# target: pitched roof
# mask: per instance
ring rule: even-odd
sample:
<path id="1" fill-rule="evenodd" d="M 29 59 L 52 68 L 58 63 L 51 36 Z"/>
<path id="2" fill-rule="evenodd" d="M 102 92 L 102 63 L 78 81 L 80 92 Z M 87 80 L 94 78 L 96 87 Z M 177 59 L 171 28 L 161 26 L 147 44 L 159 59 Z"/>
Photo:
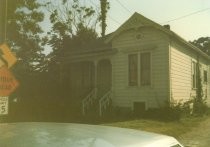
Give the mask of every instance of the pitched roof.
<path id="1" fill-rule="evenodd" d="M 136 12 L 126 21 L 126 22 L 119 27 L 116 31 L 112 33 L 108 36 L 106 38 L 105 42 L 108 43 L 110 42 L 122 32 L 126 30 L 133 29 L 133 28 L 137 28 L 145 26 L 148 26 L 153 27 L 159 30 L 160 30 L 171 37 L 172 38 L 184 44 L 201 55 L 208 59 L 210 59 L 210 57 L 202 51 L 197 47 L 193 45 L 175 33 L 169 29 L 168 29 L 161 25 L 151 20 Z"/>

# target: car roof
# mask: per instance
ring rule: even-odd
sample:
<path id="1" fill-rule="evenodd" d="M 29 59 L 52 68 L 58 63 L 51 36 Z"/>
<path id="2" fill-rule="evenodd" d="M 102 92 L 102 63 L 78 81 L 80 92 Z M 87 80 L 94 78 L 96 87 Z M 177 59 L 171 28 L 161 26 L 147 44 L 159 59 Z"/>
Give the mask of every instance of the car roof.
<path id="1" fill-rule="evenodd" d="M 70 147 L 130 147 L 145 147 L 143 146 L 151 147 L 155 146 L 156 147 L 160 146 L 163 147 L 169 147 L 178 144 L 177 140 L 172 137 L 143 131 L 136 131 L 138 130 L 120 128 L 104 126 L 92 125 L 83 124 L 63 123 L 38 123 L 18 123 L 0 124 L 0 146 L 7 146 L 14 147 L 18 146 L 25 147 L 23 146 L 38 147 Z"/>

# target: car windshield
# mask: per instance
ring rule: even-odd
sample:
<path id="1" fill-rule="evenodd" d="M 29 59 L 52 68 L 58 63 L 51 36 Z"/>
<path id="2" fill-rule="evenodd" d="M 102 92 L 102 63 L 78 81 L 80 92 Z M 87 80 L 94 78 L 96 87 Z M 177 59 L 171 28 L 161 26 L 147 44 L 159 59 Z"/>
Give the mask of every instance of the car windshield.
<path id="1" fill-rule="evenodd" d="M 17 144 L 20 139 L 15 134 L 25 135 L 34 134 L 31 141 L 43 135 L 49 142 L 53 140 L 59 144 L 62 138 L 66 138 L 65 142 L 70 143 L 75 136 L 70 134 L 74 131 L 73 124 L 88 124 L 87 129 L 93 124 L 97 129 L 78 134 L 83 139 L 92 142 L 107 142 L 116 145 L 126 143 L 134 144 L 150 142 L 164 142 L 173 147 L 183 146 L 206 146 L 210 144 L 209 138 L 210 126 L 209 110 L 210 102 L 210 84 L 209 80 L 210 72 L 210 21 L 210 1 L 197 0 L 193 1 L 185 0 L 170 1 L 164 0 L 155 1 L 151 0 L 144 1 L 134 0 L 130 1 L 120 0 L 0 0 L 0 136 L 4 137 L 3 143 L 7 138 L 14 139 Z M 122 134 L 112 131 L 106 132 L 111 127 L 122 128 Z M 148 132 L 152 133 L 153 138 L 149 138 Z M 57 134 L 46 130 L 54 130 Z M 9 146 L 5 143 L 0 145 Z M 109 138 L 107 134 L 114 137 Z M 101 139 L 96 137 L 102 135 Z M 62 136 L 61 130 L 65 133 Z"/>

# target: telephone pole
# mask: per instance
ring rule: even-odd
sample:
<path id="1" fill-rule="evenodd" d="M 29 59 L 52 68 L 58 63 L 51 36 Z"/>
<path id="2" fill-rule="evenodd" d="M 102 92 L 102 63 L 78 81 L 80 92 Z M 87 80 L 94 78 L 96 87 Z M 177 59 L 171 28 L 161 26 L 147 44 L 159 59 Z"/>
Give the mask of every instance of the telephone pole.
<path id="1" fill-rule="evenodd" d="M 7 19 L 6 21 L 7 17 L 7 0 L 0 0 L 0 43 L 1 45 L 4 41 L 5 43 L 6 37 L 6 23 Z"/>

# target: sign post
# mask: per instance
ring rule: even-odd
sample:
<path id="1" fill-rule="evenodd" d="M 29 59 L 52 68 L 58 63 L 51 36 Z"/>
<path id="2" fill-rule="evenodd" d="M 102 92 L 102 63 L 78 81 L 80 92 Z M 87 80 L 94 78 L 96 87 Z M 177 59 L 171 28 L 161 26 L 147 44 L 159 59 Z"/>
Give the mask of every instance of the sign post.
<path id="1" fill-rule="evenodd" d="M 0 115 L 7 115 L 8 113 L 8 105 L 9 107 L 8 97 L 0 97 Z"/>

